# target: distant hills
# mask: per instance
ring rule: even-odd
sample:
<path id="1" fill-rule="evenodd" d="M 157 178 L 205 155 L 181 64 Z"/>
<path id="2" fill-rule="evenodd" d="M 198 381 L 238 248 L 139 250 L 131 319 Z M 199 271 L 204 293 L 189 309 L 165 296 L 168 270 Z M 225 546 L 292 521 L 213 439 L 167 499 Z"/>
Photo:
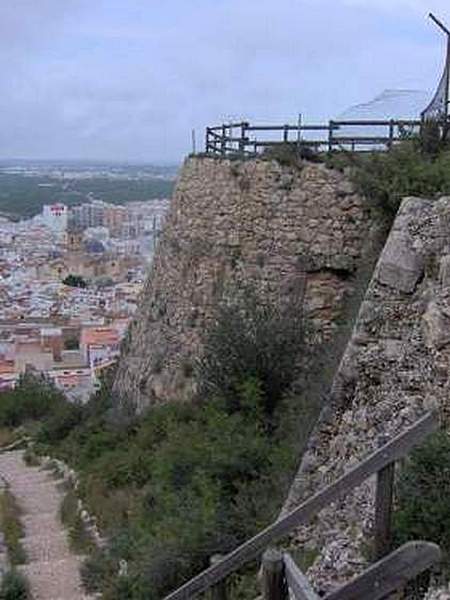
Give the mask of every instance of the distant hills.
<path id="1" fill-rule="evenodd" d="M 41 212 L 43 205 L 61 201 L 70 206 L 97 199 L 116 204 L 170 197 L 178 169 L 176 165 L 163 166 L 153 165 L 127 165 L 116 163 L 101 163 L 70 161 L 46 161 L 4 160 L 0 163 L 0 214 L 5 214 L 13 218 L 29 217 Z"/>

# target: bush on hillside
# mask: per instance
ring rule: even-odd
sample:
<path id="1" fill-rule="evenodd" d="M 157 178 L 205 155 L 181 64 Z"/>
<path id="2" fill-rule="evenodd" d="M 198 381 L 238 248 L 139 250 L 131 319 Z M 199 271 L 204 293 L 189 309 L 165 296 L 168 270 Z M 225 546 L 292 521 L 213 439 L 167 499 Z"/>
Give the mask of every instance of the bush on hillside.
<path id="1" fill-rule="evenodd" d="M 0 600 L 30 600 L 31 596 L 28 583 L 25 577 L 14 569 L 4 574 L 0 586 Z"/>
<path id="2" fill-rule="evenodd" d="M 448 500 L 450 496 L 450 437 L 447 432 L 443 431 L 430 436 L 427 442 L 418 449 L 412 452 L 408 461 L 402 470 L 398 486 L 397 495 L 398 509 L 395 514 L 395 526 L 396 536 L 400 543 L 414 539 L 423 539 L 437 543 L 445 553 L 447 566 L 450 566 L 450 504 Z"/>
<path id="3" fill-rule="evenodd" d="M 26 554 L 22 544 L 22 538 L 24 534 L 21 518 L 22 511 L 15 498 L 7 488 L 5 491 L 0 494 L 0 529 L 3 533 L 5 542 L 8 552 L 8 556 L 11 564 L 15 565 L 26 563 Z"/>
<path id="4" fill-rule="evenodd" d="M 14 428 L 19 426 L 28 421 L 32 421 L 42 419 L 54 411 L 56 407 L 66 403 L 64 396 L 52 383 L 43 376 L 36 374 L 27 373 L 21 377 L 15 389 L 2 393 L 0 405 L 0 426 Z"/>
<path id="5" fill-rule="evenodd" d="M 314 145 L 310 144 L 306 141 L 299 142 L 290 142 L 280 143 L 276 145 L 266 147 L 262 154 L 262 158 L 264 159 L 277 161 L 281 166 L 300 167 L 302 160 L 306 160 L 310 162 L 322 162 L 323 158 L 314 147 Z"/>
<path id="6" fill-rule="evenodd" d="M 246 392 L 251 394 L 255 402 L 260 403 L 265 416 L 270 418 L 283 395 L 290 387 L 299 371 L 299 362 L 304 349 L 304 319 L 303 315 L 304 279 L 300 276 L 282 298 L 272 301 L 262 298 L 253 287 L 249 286 L 226 296 L 220 303 L 212 323 L 203 340 L 204 349 L 202 357 L 196 363 L 195 373 L 201 396 L 210 395 L 224 397 L 230 412 L 245 410 Z"/>
<path id="7" fill-rule="evenodd" d="M 153 408 L 137 422 L 121 425 L 110 421 L 104 398 L 96 397 L 94 404 L 101 402 L 103 410 L 89 404 L 82 408 L 82 420 L 61 440 L 52 439 L 39 447 L 45 453 L 51 453 L 64 459 L 78 470 L 80 477 L 79 491 L 110 541 L 106 551 L 92 553 L 83 569 L 83 579 L 90 591 L 102 589 L 103 597 L 109 600 L 159 598 L 208 564 L 210 556 L 218 552 L 227 552 L 274 519 L 296 466 L 297 453 L 292 442 L 300 437 L 292 414 L 284 405 L 276 410 L 285 414 L 292 432 L 284 423 L 268 435 L 262 409 L 261 386 L 257 381 L 249 380 L 242 385 L 238 400 L 241 410 L 230 413 L 224 399 L 209 399 L 205 403 L 158 406 Z M 118 576 L 119 566 L 122 560 L 127 560 L 128 575 Z"/>
<path id="8" fill-rule="evenodd" d="M 394 515 L 394 531 L 396 544 L 400 545 L 411 540 L 426 540 L 438 544 L 443 552 L 442 568 L 446 578 L 450 578 L 450 438 L 448 432 L 442 431 L 432 435 L 420 448 L 413 451 L 401 472 L 396 495 L 396 502 L 397 508 Z M 411 597 L 422 597 L 423 588 L 427 588 L 428 580 L 426 575 L 418 578 L 411 586 Z"/>
<path id="9" fill-rule="evenodd" d="M 53 411 L 47 417 L 43 423 L 41 428 L 37 436 L 38 443 L 54 443 L 65 438 L 75 426 L 82 422 L 83 410 L 81 405 L 67 401 L 56 402 Z"/>
<path id="10" fill-rule="evenodd" d="M 79 275 L 70 274 L 61 282 L 65 285 L 70 287 L 87 288 L 88 285 L 86 281 L 83 277 Z"/>

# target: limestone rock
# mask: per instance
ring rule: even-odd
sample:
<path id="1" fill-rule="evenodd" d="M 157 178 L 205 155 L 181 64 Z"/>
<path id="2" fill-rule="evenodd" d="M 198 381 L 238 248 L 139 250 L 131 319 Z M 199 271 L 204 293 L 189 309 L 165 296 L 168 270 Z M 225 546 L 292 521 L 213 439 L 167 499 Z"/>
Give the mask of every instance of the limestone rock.
<path id="1" fill-rule="evenodd" d="M 422 318 L 423 322 L 426 342 L 428 347 L 438 349 L 442 349 L 450 343 L 450 319 L 445 315 L 436 302 L 430 302 L 430 303 L 425 313 Z"/>
<path id="2" fill-rule="evenodd" d="M 442 287 L 446 288 L 450 288 L 450 255 L 446 255 L 441 258 L 440 264 L 439 279 Z"/>
<path id="3" fill-rule="evenodd" d="M 413 242 L 409 234 L 404 231 L 393 231 L 389 237 L 380 259 L 378 267 L 377 278 L 379 282 L 405 293 L 412 293 L 423 274 L 424 266 L 424 262 L 422 258 L 413 248 Z"/>

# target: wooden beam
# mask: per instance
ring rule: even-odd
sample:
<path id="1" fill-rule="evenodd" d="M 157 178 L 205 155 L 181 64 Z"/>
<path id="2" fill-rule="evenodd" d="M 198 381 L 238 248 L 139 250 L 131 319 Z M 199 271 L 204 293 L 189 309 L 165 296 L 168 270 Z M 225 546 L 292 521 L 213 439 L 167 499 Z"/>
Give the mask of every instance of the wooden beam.
<path id="1" fill-rule="evenodd" d="M 262 584 L 263 600 L 288 600 L 288 591 L 285 580 L 283 556 L 281 552 L 275 549 L 271 548 L 264 553 L 262 560 Z"/>
<path id="2" fill-rule="evenodd" d="M 196 596 L 261 554 L 265 548 L 294 530 L 298 526 L 308 521 L 317 514 L 330 503 L 344 496 L 370 476 L 394 461 L 403 457 L 429 434 L 437 429 L 439 424 L 438 416 L 435 412 L 427 414 L 402 433 L 398 435 L 383 447 L 373 452 L 365 459 L 335 481 L 316 493 L 287 515 L 265 529 L 230 553 L 220 562 L 216 565 L 207 569 L 167 596 L 165 600 L 186 600 Z"/>
<path id="3" fill-rule="evenodd" d="M 375 560 L 378 560 L 390 552 L 391 548 L 392 534 L 392 514 L 393 498 L 395 467 L 395 463 L 391 463 L 378 472 L 375 503 L 375 534 L 374 547 Z"/>
<path id="4" fill-rule="evenodd" d="M 312 587 L 307 578 L 297 565 L 289 554 L 285 552 L 284 557 L 285 575 L 289 589 L 296 600 L 321 600 L 315 592 Z"/>
<path id="5" fill-rule="evenodd" d="M 213 586 L 210 591 L 210 600 L 228 600 L 227 588 L 226 581 L 220 581 L 217 585 Z M 210 562 L 211 566 L 218 564 L 223 558 L 223 556 L 219 554 L 211 556 Z"/>
<path id="6" fill-rule="evenodd" d="M 391 120 L 353 120 L 349 121 L 347 120 L 345 121 L 334 121 L 335 124 L 339 126 L 390 126 Z M 400 124 L 405 125 L 416 126 L 420 126 L 421 122 L 420 120 L 397 120 L 393 119 L 392 122 L 396 125 Z"/>
<path id="7" fill-rule="evenodd" d="M 248 131 L 282 131 L 286 129 L 290 131 L 298 131 L 298 124 L 296 125 L 281 125 L 283 126 L 275 125 L 259 125 L 254 126 L 249 124 Z M 303 131 L 328 131 L 329 128 L 328 125 L 301 125 L 300 129 Z"/>
<path id="8" fill-rule="evenodd" d="M 419 574 L 441 561 L 441 552 L 439 546 L 431 543 L 418 541 L 406 543 L 397 550 L 373 565 L 357 578 L 326 596 L 324 600 L 380 600 L 396 590 L 401 590 L 408 582 Z"/>

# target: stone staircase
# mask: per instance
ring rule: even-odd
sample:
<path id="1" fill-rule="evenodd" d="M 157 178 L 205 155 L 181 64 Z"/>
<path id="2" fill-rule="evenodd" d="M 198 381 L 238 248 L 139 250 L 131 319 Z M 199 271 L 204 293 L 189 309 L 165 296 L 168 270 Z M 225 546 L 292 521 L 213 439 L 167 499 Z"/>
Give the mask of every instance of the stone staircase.
<path id="1" fill-rule="evenodd" d="M 92 600 L 93 597 L 83 594 L 79 572 L 81 559 L 70 551 L 66 535 L 59 517 L 59 508 L 63 495 L 58 489 L 55 481 L 48 472 L 35 467 L 29 467 L 23 461 L 23 451 L 19 450 L 0 454 L 0 473 L 8 483 L 10 490 L 23 510 L 22 518 L 25 534 L 22 543 L 27 555 L 27 563 L 19 568 L 29 581 L 33 600 Z"/>

